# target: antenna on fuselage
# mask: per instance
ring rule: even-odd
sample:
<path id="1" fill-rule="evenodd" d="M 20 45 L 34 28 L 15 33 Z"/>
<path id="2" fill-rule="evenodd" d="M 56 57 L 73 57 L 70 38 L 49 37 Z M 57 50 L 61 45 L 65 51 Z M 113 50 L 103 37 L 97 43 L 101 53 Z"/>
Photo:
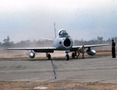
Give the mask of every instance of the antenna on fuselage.
<path id="1" fill-rule="evenodd" d="M 54 27 L 55 39 L 56 37 L 56 25 L 54 21 Z"/>

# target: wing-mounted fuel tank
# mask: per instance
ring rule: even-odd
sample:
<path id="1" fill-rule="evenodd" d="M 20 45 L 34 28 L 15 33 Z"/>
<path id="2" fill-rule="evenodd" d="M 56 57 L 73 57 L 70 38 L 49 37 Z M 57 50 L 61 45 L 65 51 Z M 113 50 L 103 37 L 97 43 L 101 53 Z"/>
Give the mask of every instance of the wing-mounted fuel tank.
<path id="1" fill-rule="evenodd" d="M 94 56 L 96 54 L 96 50 L 92 49 L 89 47 L 86 51 L 87 54 L 91 56 Z"/>
<path id="2" fill-rule="evenodd" d="M 29 57 L 31 58 L 35 58 L 35 52 L 31 50 L 28 54 Z"/>

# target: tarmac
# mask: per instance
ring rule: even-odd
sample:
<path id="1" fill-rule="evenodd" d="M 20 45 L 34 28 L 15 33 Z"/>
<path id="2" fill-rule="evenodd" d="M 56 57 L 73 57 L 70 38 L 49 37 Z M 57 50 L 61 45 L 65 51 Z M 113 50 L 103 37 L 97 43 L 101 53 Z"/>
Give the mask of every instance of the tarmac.
<path id="1" fill-rule="evenodd" d="M 3 61 L 5 60 L 0 61 L 0 81 L 31 81 L 48 82 L 52 82 L 62 80 L 67 80 L 79 82 L 91 82 L 108 83 L 117 83 L 117 60 L 116 58 L 106 57 L 97 57 L 99 58 L 94 58 L 76 59 L 72 59 L 68 61 L 62 60 L 53 60 L 53 64 L 51 61 L 51 60 L 31 61 L 25 60 L 11 60 Z M 54 78 L 57 77 L 56 79 Z"/>

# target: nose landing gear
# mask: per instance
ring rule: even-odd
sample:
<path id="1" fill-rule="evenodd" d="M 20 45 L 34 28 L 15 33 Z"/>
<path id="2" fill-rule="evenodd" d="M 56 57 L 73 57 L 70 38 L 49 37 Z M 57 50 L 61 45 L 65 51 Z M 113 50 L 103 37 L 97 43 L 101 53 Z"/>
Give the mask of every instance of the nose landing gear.
<path id="1" fill-rule="evenodd" d="M 66 61 L 70 60 L 69 59 L 69 54 L 67 52 L 65 57 Z"/>
<path id="2" fill-rule="evenodd" d="M 69 53 L 68 55 L 69 51 L 70 50 L 66 50 L 65 53 L 66 53 L 65 60 L 68 61 L 69 61 Z"/>

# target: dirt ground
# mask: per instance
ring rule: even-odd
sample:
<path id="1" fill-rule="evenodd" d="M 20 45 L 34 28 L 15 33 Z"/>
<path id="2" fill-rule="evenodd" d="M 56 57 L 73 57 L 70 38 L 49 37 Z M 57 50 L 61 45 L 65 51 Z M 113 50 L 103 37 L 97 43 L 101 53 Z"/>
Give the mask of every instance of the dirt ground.
<path id="1" fill-rule="evenodd" d="M 88 82 L 90 83 L 84 83 L 86 82 L 82 83 L 73 81 L 62 81 L 46 82 L 38 82 L 22 81 L 0 81 L 0 90 L 117 90 L 117 83 L 94 83 Z M 30 60 L 26 54 L 25 53 L 27 52 L 20 52 L 18 51 L 14 53 L 12 50 L 12 52 L 8 51 L 3 52 L 1 49 L 0 54 L 1 52 L 0 56 L 0 60 L 22 60 L 20 59 L 26 60 Z M 111 56 L 111 51 L 107 50 L 108 51 L 103 50 L 105 51 L 98 51 L 96 56 L 93 57 L 93 58 L 97 58 L 102 56 L 103 57 L 107 56 Z M 52 53 L 53 57 L 57 60 L 58 59 L 64 58 L 64 56 L 64 55 L 60 53 L 62 52 L 53 54 Z M 42 59 L 47 60 L 45 56 L 45 54 L 39 54 L 40 58 L 39 59 L 37 54 L 37 58 L 36 56 L 35 60 L 40 60 Z M 85 55 L 86 58 L 92 58 L 91 56 L 89 56 Z M 64 53 L 63 51 L 62 53 Z M 80 56 L 79 58 L 81 58 Z"/>
<path id="2" fill-rule="evenodd" d="M 50 82 L 23 82 L 13 81 L 15 82 L 11 81 L 0 81 L 0 90 L 117 90 L 117 83 L 89 83 L 91 82 L 87 83 L 82 83 L 71 81 L 66 81 Z"/>

